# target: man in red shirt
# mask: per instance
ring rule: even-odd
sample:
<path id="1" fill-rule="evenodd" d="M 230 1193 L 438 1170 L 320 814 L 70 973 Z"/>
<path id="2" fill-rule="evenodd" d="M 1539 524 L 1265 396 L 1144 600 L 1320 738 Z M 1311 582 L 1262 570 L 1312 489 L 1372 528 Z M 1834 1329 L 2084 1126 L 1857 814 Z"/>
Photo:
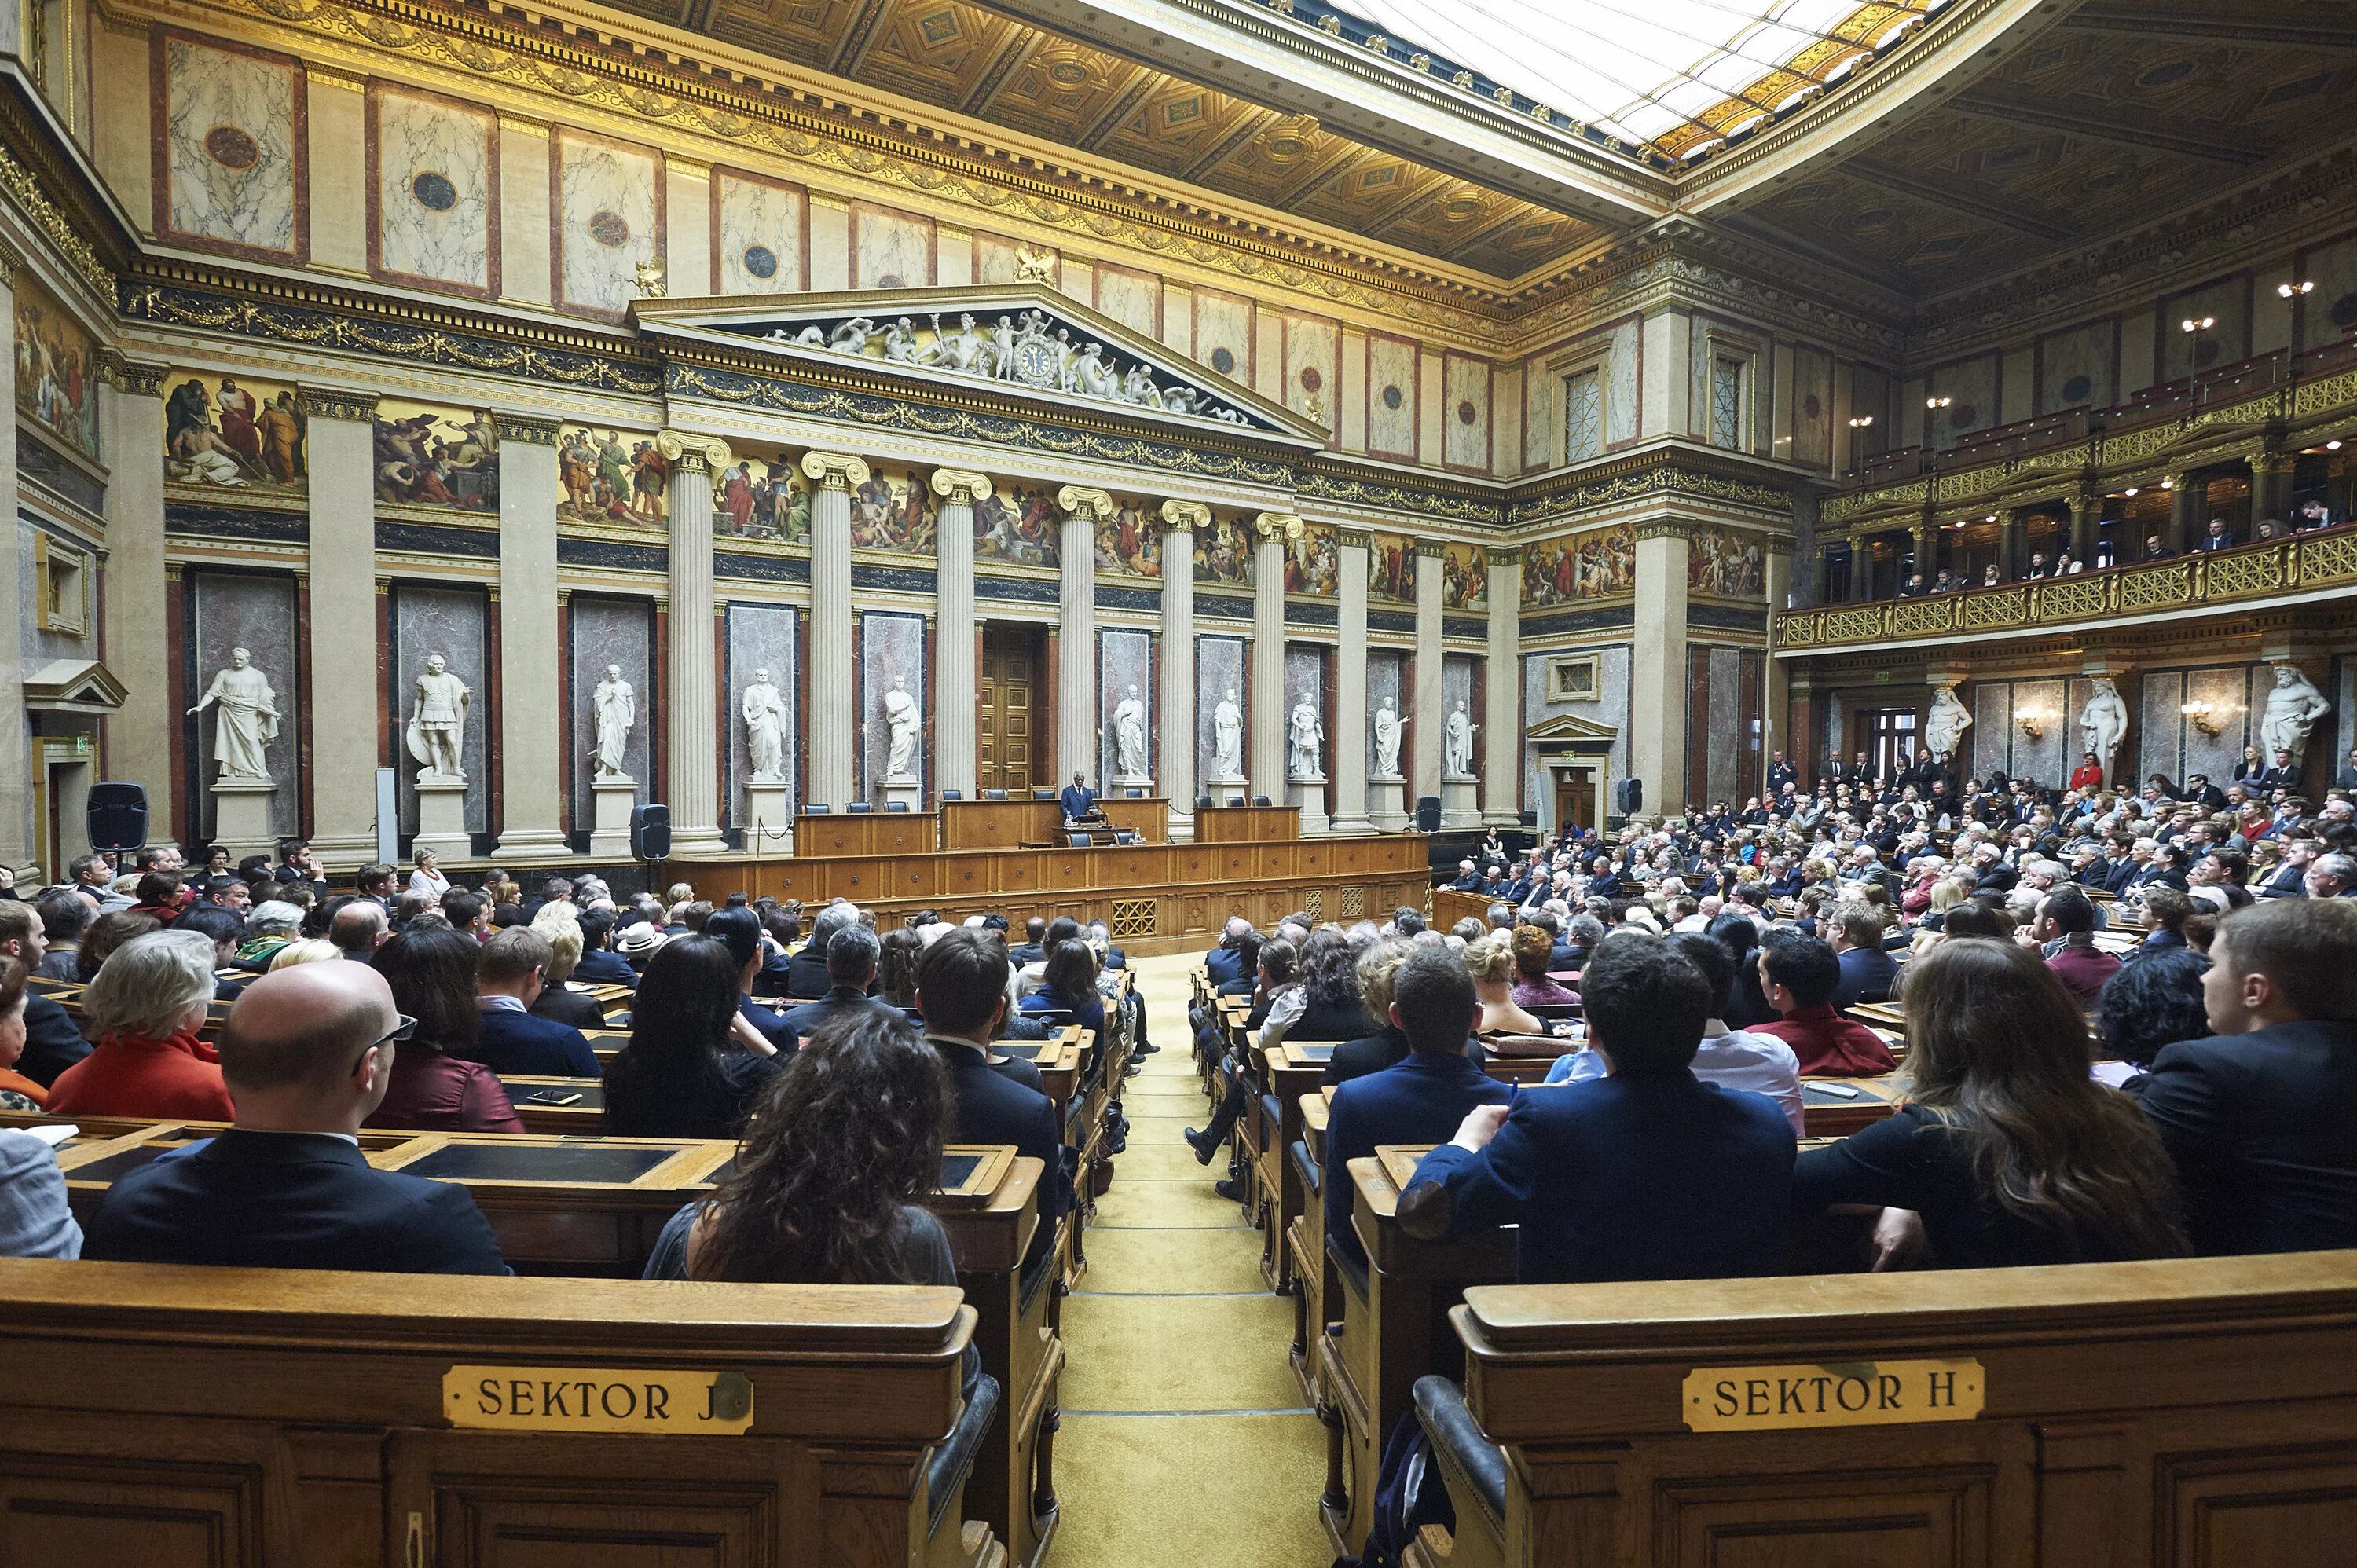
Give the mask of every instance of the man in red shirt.
<path id="1" fill-rule="evenodd" d="M 1892 1071 L 1897 1064 L 1880 1037 L 1866 1027 L 1843 1018 L 1830 1004 L 1842 977 L 1839 961 L 1829 944 L 1795 930 L 1772 930 L 1757 954 L 1762 989 L 1768 1002 L 1781 1015 L 1780 1022 L 1753 1026 L 1754 1032 L 1775 1036 L 1793 1047 L 1802 1076 L 1870 1076 Z"/>
<path id="2" fill-rule="evenodd" d="M 2046 964 L 2059 976 L 2083 1009 L 2094 1006 L 2105 983 L 2122 966 L 2120 960 L 2093 947 L 2093 906 L 2077 887 L 2066 886 L 2055 888 L 2040 901 L 2028 932 L 2032 940 L 2047 948 Z"/>

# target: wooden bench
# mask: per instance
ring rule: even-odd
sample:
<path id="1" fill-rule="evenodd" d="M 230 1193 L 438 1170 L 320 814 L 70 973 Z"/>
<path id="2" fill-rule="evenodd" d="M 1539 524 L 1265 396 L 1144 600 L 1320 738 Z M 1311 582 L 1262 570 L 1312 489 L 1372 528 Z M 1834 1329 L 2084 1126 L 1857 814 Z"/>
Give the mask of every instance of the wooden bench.
<path id="1" fill-rule="evenodd" d="M 987 1383 L 962 1402 L 963 1361 L 976 1316 L 949 1288 L 747 1285 L 367 1274 L 0 1259 L 0 1314 L 9 1325 L 12 1365 L 0 1402 L 11 1456 L 0 1484 L 0 1560 L 168 1568 L 424 1568 L 428 1563 L 516 1568 L 551 1563 L 824 1563 L 869 1568 L 990 1568 L 1002 1548 L 961 1502 L 966 1467 L 998 1400 Z"/>

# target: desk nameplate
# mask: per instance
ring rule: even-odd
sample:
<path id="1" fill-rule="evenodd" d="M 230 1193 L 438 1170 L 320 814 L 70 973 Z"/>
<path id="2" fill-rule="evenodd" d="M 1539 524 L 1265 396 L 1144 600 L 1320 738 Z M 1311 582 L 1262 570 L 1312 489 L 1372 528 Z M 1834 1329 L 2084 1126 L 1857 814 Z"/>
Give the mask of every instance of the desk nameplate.
<path id="1" fill-rule="evenodd" d="M 1982 1412 L 1986 1386 L 1983 1368 L 1976 1359 L 1696 1368 L 1682 1386 L 1682 1412 L 1687 1429 L 1699 1433 L 1896 1424 L 1974 1420 Z"/>
<path id="2" fill-rule="evenodd" d="M 517 1431 L 735 1435 L 748 1432 L 753 1421 L 753 1387 L 742 1373 L 645 1369 L 478 1366 L 454 1366 L 444 1375 L 444 1411 L 453 1427 Z"/>

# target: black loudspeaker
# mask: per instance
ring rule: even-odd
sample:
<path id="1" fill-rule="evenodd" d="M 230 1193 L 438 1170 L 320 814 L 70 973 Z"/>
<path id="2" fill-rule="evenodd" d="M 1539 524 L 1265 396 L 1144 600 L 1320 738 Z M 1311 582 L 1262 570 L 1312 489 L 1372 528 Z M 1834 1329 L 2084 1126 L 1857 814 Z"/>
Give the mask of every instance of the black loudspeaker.
<path id="1" fill-rule="evenodd" d="M 95 851 L 117 853 L 139 850 L 146 844 L 148 812 L 144 786 L 133 782 L 102 782 L 91 785 L 87 799 L 87 828 L 91 848 Z"/>
<path id="2" fill-rule="evenodd" d="M 1417 831 L 1426 833 L 1437 833 L 1441 828 L 1441 804 L 1438 797 L 1419 797 L 1415 806 L 1415 823 Z"/>
<path id="3" fill-rule="evenodd" d="M 1621 779 L 1615 788 L 1615 808 L 1623 816 L 1640 813 L 1643 811 L 1642 799 L 1642 784 L 1641 779 L 1631 778 Z"/>
<path id="4" fill-rule="evenodd" d="M 651 862 L 667 859 L 671 849 L 671 814 L 666 804 L 646 804 L 632 809 L 630 825 L 631 850 L 635 859 Z"/>

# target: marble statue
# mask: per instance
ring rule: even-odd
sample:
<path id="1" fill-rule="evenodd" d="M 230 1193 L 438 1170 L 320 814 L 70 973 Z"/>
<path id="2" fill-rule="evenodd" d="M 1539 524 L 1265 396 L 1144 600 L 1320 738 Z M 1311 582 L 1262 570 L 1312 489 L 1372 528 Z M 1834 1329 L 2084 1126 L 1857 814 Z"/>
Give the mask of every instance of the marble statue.
<path id="1" fill-rule="evenodd" d="M 274 691 L 265 673 L 252 665 L 249 649 L 232 648 L 230 667 L 219 671 L 199 703 L 187 711 L 192 716 L 210 705 L 216 706 L 214 757 L 221 779 L 265 779 L 269 777 L 265 757 L 265 744 L 278 736 L 278 716 Z"/>
<path id="2" fill-rule="evenodd" d="M 913 325 L 909 317 L 903 316 L 884 328 L 883 357 L 888 361 L 913 363 L 924 362 Z"/>
<path id="3" fill-rule="evenodd" d="M 1444 721 L 1444 775 L 1469 775 L 1472 773 L 1474 735 L 1479 727 L 1470 721 L 1464 701 L 1460 700 Z"/>
<path id="4" fill-rule="evenodd" d="M 1375 745 L 1375 776 L 1383 779 L 1399 777 L 1400 754 L 1408 720 L 1395 714 L 1388 703 L 1379 704 L 1373 718 L 1372 727 Z"/>
<path id="5" fill-rule="evenodd" d="M 1926 715 L 1923 732 L 1923 744 L 1928 755 L 1944 763 L 1961 748 L 1964 732 L 1975 723 L 1973 716 L 1957 697 L 1953 684 L 1936 687 Z"/>
<path id="6" fill-rule="evenodd" d="M 617 664 L 608 664 L 605 675 L 593 693 L 595 775 L 601 779 L 627 778 L 624 763 L 629 734 L 635 722 L 635 693 Z"/>
<path id="7" fill-rule="evenodd" d="M 990 371 L 993 350 L 988 341 L 977 328 L 974 315 L 967 313 L 961 316 L 959 328 L 953 332 L 942 332 L 937 317 L 933 318 L 937 336 L 933 356 L 936 362 L 952 371 L 964 373 L 984 374 Z"/>
<path id="8" fill-rule="evenodd" d="M 2084 750 L 2093 754 L 2107 779 L 2111 773 L 2114 759 L 2129 729 L 2129 714 L 2126 704 L 2111 677 L 2093 676 L 2091 694 L 2079 718 Z"/>
<path id="9" fill-rule="evenodd" d="M 1212 715 L 1213 752 L 1211 772 L 1214 779 L 1224 780 L 1241 778 L 1243 770 L 1243 718 L 1234 690 L 1230 689 L 1214 707 Z"/>
<path id="10" fill-rule="evenodd" d="M 1125 778 L 1144 778 L 1149 776 L 1146 710 L 1135 685 L 1130 684 L 1114 712 L 1115 737 L 1116 775 Z"/>
<path id="11" fill-rule="evenodd" d="M 771 683 L 769 670 L 759 668 L 752 682 L 742 693 L 740 710 L 747 731 L 747 742 L 752 779 L 759 782 L 782 782 L 785 777 L 782 725 L 784 703 L 782 693 Z"/>
<path id="12" fill-rule="evenodd" d="M 839 325 L 828 338 L 828 346 L 839 351 L 864 354 L 870 340 L 878 331 L 871 317 L 856 317 Z"/>
<path id="13" fill-rule="evenodd" d="M 2270 692 L 2260 720 L 2259 732 L 2264 758 L 2272 766 L 2276 751 L 2287 751 L 2297 764 L 2303 757 L 2308 740 L 2318 720 L 2330 710 L 2329 701 L 2298 667 L 2286 661 L 2274 663 L 2275 685 Z"/>
<path id="14" fill-rule="evenodd" d="M 406 729 L 406 746 L 413 757 L 424 765 L 417 776 L 421 782 L 464 782 L 464 729 L 472 693 L 459 677 L 450 672 L 441 653 L 429 655 L 425 669 L 413 685 L 414 708 Z"/>
<path id="15" fill-rule="evenodd" d="M 1016 259 L 1016 281 L 1019 283 L 1040 283 L 1053 286 L 1059 284 L 1058 252 L 1050 249 L 1034 246 L 1029 241 L 1023 241 L 1018 245 Z"/>
<path id="16" fill-rule="evenodd" d="M 883 700 L 883 714 L 889 732 L 886 774 L 886 782 L 913 781 L 916 753 L 921 721 L 916 699 L 906 692 L 904 682 L 897 677 Z"/>
<path id="17" fill-rule="evenodd" d="M 1324 737 L 1321 719 L 1315 705 L 1306 694 L 1292 709 L 1288 720 L 1288 777 L 1298 779 L 1322 777 L 1322 742 Z"/>

